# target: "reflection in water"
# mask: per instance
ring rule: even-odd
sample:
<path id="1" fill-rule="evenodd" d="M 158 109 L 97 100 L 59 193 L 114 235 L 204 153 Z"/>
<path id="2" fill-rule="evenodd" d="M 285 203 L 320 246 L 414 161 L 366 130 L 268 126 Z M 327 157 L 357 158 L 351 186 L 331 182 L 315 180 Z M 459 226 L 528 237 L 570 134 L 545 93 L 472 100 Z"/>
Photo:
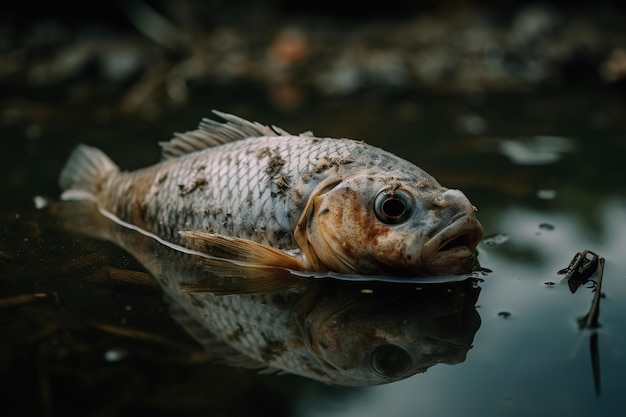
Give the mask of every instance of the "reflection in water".
<path id="1" fill-rule="evenodd" d="M 171 302 L 173 316 L 219 361 L 237 366 L 293 373 L 334 384 L 355 386 L 376 385 L 404 379 L 439 363 L 453 364 L 463 362 L 480 325 L 480 318 L 475 308 L 480 289 L 471 281 L 424 285 L 414 282 L 404 284 L 373 281 L 351 282 L 332 279 L 301 278 L 279 268 L 256 268 L 210 257 L 194 251 L 183 252 L 102 216 L 91 202 L 69 202 L 55 206 L 70 230 L 110 240 L 132 254 L 158 280 Z"/>
<path id="2" fill-rule="evenodd" d="M 509 158 L 513 164 L 520 165 L 542 165 L 554 163 L 560 159 L 564 153 L 570 151 L 573 147 L 572 140 L 564 137 L 546 136 L 536 136 L 525 140 L 502 139 L 498 141 L 498 147 L 501 153 Z"/>

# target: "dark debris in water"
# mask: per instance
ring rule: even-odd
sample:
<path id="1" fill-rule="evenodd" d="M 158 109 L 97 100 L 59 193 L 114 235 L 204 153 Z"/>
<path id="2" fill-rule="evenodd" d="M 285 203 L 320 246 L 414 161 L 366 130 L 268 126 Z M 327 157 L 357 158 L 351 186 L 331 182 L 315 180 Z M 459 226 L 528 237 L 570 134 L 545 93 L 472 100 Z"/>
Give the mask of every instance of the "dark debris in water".
<path id="1" fill-rule="evenodd" d="M 595 285 L 592 286 L 594 294 L 590 309 L 586 315 L 577 319 L 579 329 L 591 331 L 589 342 L 591 361 L 594 383 L 595 395 L 600 397 L 601 391 L 600 364 L 599 347 L 599 337 L 597 330 L 600 326 L 599 320 L 600 306 L 600 299 L 603 298 L 602 289 L 602 283 L 604 272 L 605 259 L 590 250 L 585 250 L 576 254 L 568 266 L 557 272 L 563 275 L 567 282 L 571 292 L 574 294 L 579 287 L 591 282 Z M 592 280 L 595 275 L 595 281 Z"/>
<path id="2" fill-rule="evenodd" d="M 542 223 L 538 225 L 539 229 L 547 231 L 551 231 L 555 229 L 555 226 L 549 223 Z"/>
<path id="3" fill-rule="evenodd" d="M 590 283 L 594 293 L 591 307 L 588 313 L 577 321 L 581 329 L 595 329 L 600 327 L 599 320 L 600 299 L 603 297 L 602 290 L 602 283 L 605 259 L 590 250 L 585 250 L 576 254 L 568 266 L 558 271 L 558 275 L 564 275 L 563 280 L 566 281 L 571 292 L 574 293 L 582 286 Z"/>
<path id="4" fill-rule="evenodd" d="M 598 269 L 600 261 L 604 262 L 604 259 L 599 257 L 596 253 L 586 250 L 576 254 L 570 263 L 569 266 L 558 271 L 558 275 L 564 275 L 563 279 L 567 282 L 571 292 L 575 293 L 579 287 L 589 282 Z"/>

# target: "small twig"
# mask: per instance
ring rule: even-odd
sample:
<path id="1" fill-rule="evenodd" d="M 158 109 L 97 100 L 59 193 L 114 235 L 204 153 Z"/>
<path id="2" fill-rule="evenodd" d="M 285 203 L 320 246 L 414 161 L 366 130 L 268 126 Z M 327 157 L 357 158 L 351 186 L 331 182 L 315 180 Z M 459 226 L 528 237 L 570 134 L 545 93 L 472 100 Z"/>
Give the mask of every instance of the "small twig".
<path id="1" fill-rule="evenodd" d="M 122 3 L 123 8 L 126 15 L 130 22 L 141 32 L 147 37 L 162 46 L 174 51 L 180 50 L 181 46 L 186 46 L 190 44 L 190 38 L 188 34 L 176 26 L 142 0 L 135 0 L 131 2 Z"/>
<path id="2" fill-rule="evenodd" d="M 121 282 L 152 288 L 158 288 L 158 285 L 155 279 L 149 274 L 145 272 L 123 269 L 112 267 L 104 267 L 87 276 L 90 281 L 99 282 L 111 280 Z"/>
<path id="3" fill-rule="evenodd" d="M 23 294 L 12 297 L 0 299 L 0 309 L 10 308 L 40 301 L 47 298 L 49 294 L 43 293 L 37 293 L 33 294 Z"/>
<path id="4" fill-rule="evenodd" d="M 604 265 L 604 258 L 599 258 L 597 274 L 597 279 L 595 291 L 594 296 L 590 310 L 588 314 L 584 317 L 584 321 L 581 328 L 594 329 L 600 327 L 599 322 L 600 299 L 602 295 L 602 280 Z"/>
<path id="5" fill-rule="evenodd" d="M 599 347 L 599 334 L 594 330 L 600 327 L 599 321 L 600 301 L 602 294 L 602 283 L 605 259 L 590 251 L 587 250 L 582 252 L 577 253 L 568 267 L 559 271 L 559 274 L 565 274 L 570 290 L 574 293 L 576 289 L 590 280 L 594 273 L 596 273 L 596 277 L 593 300 L 589 312 L 584 316 L 578 319 L 579 328 L 592 330 L 590 337 L 589 344 L 594 386 L 596 396 L 600 396 L 601 390 L 600 358 Z M 591 258 L 587 257 L 591 254 Z"/>
<path id="6" fill-rule="evenodd" d="M 600 363 L 599 346 L 599 337 L 596 331 L 593 331 L 590 337 L 590 346 L 591 360 L 592 370 L 595 390 L 595 394 L 598 398 L 601 393 Z"/>
<path id="7" fill-rule="evenodd" d="M 121 327 L 107 324 L 94 323 L 94 326 L 100 330 L 117 336 L 135 340 L 139 340 L 164 346 L 178 350 L 184 350 L 188 351 L 190 348 L 188 345 L 164 338 L 158 335 L 134 329 Z M 187 363 L 206 363 L 210 358 L 208 352 L 198 349 L 191 352 L 187 359 Z"/>

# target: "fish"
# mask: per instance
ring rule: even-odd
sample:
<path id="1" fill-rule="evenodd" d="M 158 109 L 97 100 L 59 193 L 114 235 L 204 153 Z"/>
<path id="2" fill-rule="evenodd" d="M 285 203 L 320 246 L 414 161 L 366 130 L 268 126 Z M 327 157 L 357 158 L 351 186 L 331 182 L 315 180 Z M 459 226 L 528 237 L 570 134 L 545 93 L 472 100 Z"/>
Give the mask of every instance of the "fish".
<path id="1" fill-rule="evenodd" d="M 73 151 L 59 177 L 63 200 L 94 200 L 100 209 L 136 227 L 149 232 L 168 242 L 212 255 L 259 267 L 278 267 L 290 270 L 364 275 L 431 276 L 469 273 L 476 265 L 476 248 L 483 235 L 483 229 L 475 214 L 476 208 L 460 190 L 444 188 L 430 175 L 412 163 L 384 150 L 357 140 L 315 137 L 311 131 L 293 135 L 280 128 L 249 121 L 231 114 L 214 111 L 223 121 L 204 118 L 196 130 L 175 134 L 171 140 L 162 143 L 162 161 L 131 172 L 123 171 L 97 148 L 81 144 Z"/>
<path id="2" fill-rule="evenodd" d="M 280 289 L 250 288 L 257 280 L 241 279 L 241 270 L 230 267 L 231 261 L 174 246 L 156 236 L 105 215 L 90 201 L 64 201 L 55 206 L 65 230 L 112 242 L 133 256 L 157 281 L 165 294 L 173 318 L 206 349 L 213 363 L 257 370 L 262 373 L 291 374 L 337 386 L 367 386 L 385 384 L 408 378 L 440 363 L 455 364 L 464 362 L 481 322 L 475 306 L 481 289 L 473 280 L 423 285 L 418 281 L 402 281 L 394 283 L 374 281 L 347 281 L 331 278 L 305 279 L 282 268 L 264 268 L 266 275 L 283 274 L 279 281 L 291 283 Z M 225 277 L 223 270 L 228 270 L 233 274 Z"/>

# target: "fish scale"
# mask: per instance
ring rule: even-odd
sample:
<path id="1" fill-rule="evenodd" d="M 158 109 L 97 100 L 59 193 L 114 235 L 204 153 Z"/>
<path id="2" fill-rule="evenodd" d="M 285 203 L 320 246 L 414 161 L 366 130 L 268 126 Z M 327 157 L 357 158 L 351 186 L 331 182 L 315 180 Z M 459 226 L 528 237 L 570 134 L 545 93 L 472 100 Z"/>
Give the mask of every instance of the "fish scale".
<path id="1" fill-rule="evenodd" d="M 315 164 L 325 157 L 340 158 L 350 156 L 349 148 L 338 139 L 321 140 L 313 143 L 309 138 L 294 137 L 264 137 L 248 139 L 223 145 L 218 149 L 209 149 L 190 155 L 183 161 L 176 159 L 168 160 L 152 169 L 158 170 L 150 176 L 154 178 L 167 174 L 166 179 L 161 183 L 153 184 L 149 197 L 145 199 L 145 216 L 148 227 L 159 225 L 155 231 L 169 240 L 178 241 L 177 232 L 182 229 L 203 231 L 241 237 L 261 242 L 284 249 L 294 249 L 296 245 L 290 232 L 294 229 L 298 220 L 302 203 L 297 201 L 292 188 L 298 185 L 293 180 L 290 188 L 283 196 L 273 181 L 279 173 L 290 179 L 297 179 L 315 170 Z M 268 157 L 258 155 L 267 149 L 286 163 L 274 175 L 268 175 Z M 109 180 L 106 201 L 114 201 L 120 179 L 113 176 Z M 298 189 L 302 194 L 326 177 L 319 172 L 304 188 L 302 183 Z M 202 184 L 192 189 L 199 180 Z M 183 193 L 186 187 L 192 190 Z M 160 221 L 164 216 L 168 222 Z M 278 235 L 280 239 L 272 239 Z"/>

